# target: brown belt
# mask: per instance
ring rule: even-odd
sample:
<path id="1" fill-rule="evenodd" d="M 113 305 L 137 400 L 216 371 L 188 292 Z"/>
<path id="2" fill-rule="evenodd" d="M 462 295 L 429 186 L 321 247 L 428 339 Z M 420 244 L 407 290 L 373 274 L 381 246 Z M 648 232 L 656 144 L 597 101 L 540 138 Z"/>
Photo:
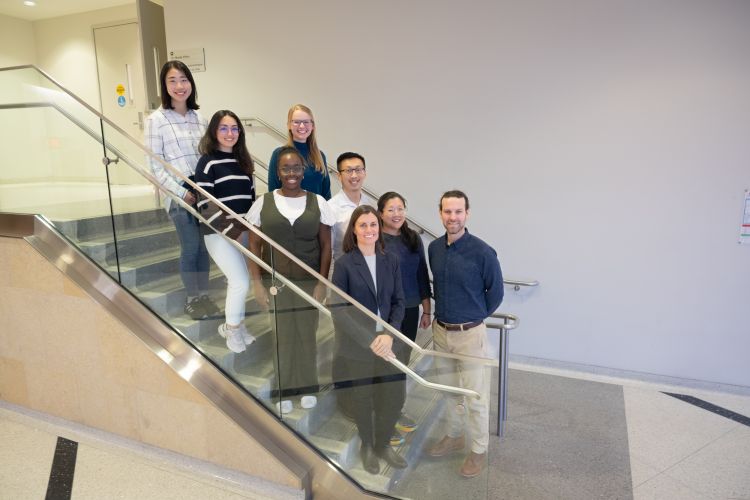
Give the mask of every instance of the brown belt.
<path id="1" fill-rule="evenodd" d="M 437 324 L 443 328 L 448 331 L 462 331 L 477 327 L 483 323 L 482 319 L 479 321 L 460 324 L 452 324 L 444 323 L 436 319 Z"/>

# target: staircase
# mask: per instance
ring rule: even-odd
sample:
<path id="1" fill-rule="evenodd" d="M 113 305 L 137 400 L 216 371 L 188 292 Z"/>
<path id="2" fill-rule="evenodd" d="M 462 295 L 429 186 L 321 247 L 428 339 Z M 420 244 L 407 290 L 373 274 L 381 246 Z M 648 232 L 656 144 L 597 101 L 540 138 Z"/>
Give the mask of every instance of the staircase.
<path id="1" fill-rule="evenodd" d="M 179 242 L 172 223 L 163 209 L 155 208 L 136 212 L 118 214 L 113 219 L 108 216 L 54 222 L 61 232 L 111 276 L 118 280 L 156 314 L 175 328 L 198 349 L 272 411 L 276 412 L 276 400 L 271 397 L 275 379 L 273 361 L 276 348 L 267 313 L 261 311 L 251 295 L 247 300 L 245 325 L 257 339 L 245 352 L 237 354 L 228 350 L 217 329 L 224 319 L 223 315 L 197 321 L 184 314 L 185 293 L 179 274 Z M 392 469 L 383 462 L 380 475 L 372 475 L 363 470 L 359 455 L 360 442 L 355 424 L 338 411 L 331 378 L 334 334 L 331 319 L 321 313 L 317 335 L 319 375 L 321 387 L 316 407 L 302 410 L 297 399 L 291 412 L 282 416 L 283 422 L 300 434 L 363 486 L 374 491 L 397 492 L 412 472 L 412 467 L 405 470 Z M 404 436 L 406 441 L 397 450 L 413 465 L 423 460 L 422 450 L 437 422 L 435 416 L 440 409 L 441 401 L 434 390 L 425 389 L 408 379 L 406 412 L 420 424 L 417 430 Z M 210 275 L 210 297 L 223 310 L 226 286 L 224 277 L 212 261 Z M 412 369 L 421 373 L 428 372 L 430 360 L 413 356 Z M 113 224 L 115 228 L 117 252 L 113 235 Z M 421 332 L 422 336 L 429 337 L 429 332 Z"/>

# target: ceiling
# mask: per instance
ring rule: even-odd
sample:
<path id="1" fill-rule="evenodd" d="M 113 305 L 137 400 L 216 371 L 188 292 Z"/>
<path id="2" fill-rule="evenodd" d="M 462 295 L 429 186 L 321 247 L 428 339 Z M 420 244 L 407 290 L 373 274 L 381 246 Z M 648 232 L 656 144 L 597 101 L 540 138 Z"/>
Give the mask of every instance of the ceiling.
<path id="1" fill-rule="evenodd" d="M 136 0 L 35 0 L 37 5 L 33 7 L 28 7 L 23 4 L 23 0 L 0 0 L 0 15 L 4 15 L 29 21 L 33 21 L 107 8 L 115 6 L 133 4 Z"/>

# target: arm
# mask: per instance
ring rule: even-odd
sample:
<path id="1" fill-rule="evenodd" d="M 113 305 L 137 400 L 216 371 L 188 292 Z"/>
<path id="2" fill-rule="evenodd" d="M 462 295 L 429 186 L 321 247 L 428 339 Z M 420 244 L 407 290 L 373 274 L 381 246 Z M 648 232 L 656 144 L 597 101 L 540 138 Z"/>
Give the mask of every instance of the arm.
<path id="1" fill-rule="evenodd" d="M 335 329 L 337 334 L 349 339 L 348 342 L 357 344 L 362 349 L 369 349 L 373 341 L 374 322 L 363 314 L 359 309 L 341 296 L 334 292 L 331 297 L 329 305 L 332 315 Z M 357 292 L 355 288 L 363 286 L 362 282 L 351 278 L 351 262 L 346 253 L 334 267 L 332 281 L 339 289 L 357 299 Z"/>
<path id="2" fill-rule="evenodd" d="M 487 316 L 493 314 L 502 302 L 504 295 L 504 290 L 503 279 L 500 265 L 498 260 L 494 251 L 491 251 L 485 256 L 483 270 L 485 286 L 485 298 L 487 309 Z"/>
<path id="3" fill-rule="evenodd" d="M 390 261 L 392 270 L 391 279 L 393 283 L 393 292 L 391 296 L 391 303 L 390 314 L 388 320 L 389 324 L 398 330 L 400 330 L 405 311 L 405 303 L 399 262 L 397 258 L 393 257 Z M 394 341 L 393 337 L 387 333 L 380 333 L 374 340 L 370 346 L 370 348 L 374 354 L 381 357 L 386 360 L 396 357 L 392 350 Z"/>
<path id="4" fill-rule="evenodd" d="M 269 299 L 262 281 L 261 269 L 259 265 L 252 260 L 249 260 L 249 267 L 253 282 L 253 288 L 256 302 L 258 303 L 263 310 L 268 311 L 269 305 Z M 249 249 L 256 257 L 261 258 L 261 247 L 263 242 L 260 236 L 253 231 L 250 231 L 249 238 Z M 258 229 L 258 226 L 254 226 Z"/>
<path id="5" fill-rule="evenodd" d="M 164 151 L 164 139 L 161 134 L 161 121 L 156 114 L 161 112 L 157 110 L 148 117 L 146 121 L 144 134 L 146 147 L 151 150 L 153 154 L 166 161 L 166 157 Z M 190 193 L 178 183 L 160 162 L 148 155 L 147 159 L 151 167 L 152 172 L 162 186 L 167 190 L 183 198 Z M 196 200 L 185 200 L 191 204 Z"/>
<path id="6" fill-rule="evenodd" d="M 321 155 L 323 160 L 324 170 L 323 174 L 321 192 L 321 196 L 326 200 L 330 200 L 332 196 L 331 191 L 331 186 L 330 173 L 328 172 L 327 161 L 325 154 L 321 150 Z"/>
<path id="7" fill-rule="evenodd" d="M 419 260 L 417 272 L 417 280 L 421 299 L 422 311 L 419 322 L 420 328 L 428 328 L 432 322 L 431 303 L 431 289 L 429 275 L 425 256 L 425 252 L 422 241 L 420 236 L 418 241 L 419 247 Z"/>
<path id="8" fill-rule="evenodd" d="M 214 186 L 214 172 L 211 168 L 207 173 L 205 167 L 209 160 L 208 155 L 203 155 L 199 160 L 196 167 L 195 182 L 212 196 L 215 197 Z M 221 211 L 218 206 L 213 203 L 207 198 L 201 194 L 197 192 L 198 201 L 197 208 L 203 217 L 209 220 Z M 213 219 L 210 225 L 219 230 L 224 229 L 220 224 L 221 215 Z"/>
<path id="9" fill-rule="evenodd" d="M 268 188 L 268 192 L 272 192 L 277 189 L 281 187 L 281 186 L 277 171 L 278 157 L 278 153 L 279 147 L 275 150 L 274 150 L 268 164 L 268 175 L 267 180 Z"/>
<path id="10" fill-rule="evenodd" d="M 320 268 L 319 272 L 323 277 L 327 278 L 329 274 L 331 261 L 331 227 L 320 222 L 318 234 L 318 238 L 320 247 Z M 326 287 L 323 282 L 318 282 L 314 290 L 314 298 L 320 302 L 322 302 L 326 294 Z"/>

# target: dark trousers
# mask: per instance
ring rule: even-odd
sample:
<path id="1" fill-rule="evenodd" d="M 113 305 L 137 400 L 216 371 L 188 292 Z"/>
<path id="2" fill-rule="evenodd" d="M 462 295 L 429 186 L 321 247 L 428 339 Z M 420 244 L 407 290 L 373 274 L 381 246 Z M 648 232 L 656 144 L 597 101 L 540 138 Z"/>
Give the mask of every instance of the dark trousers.
<path id="1" fill-rule="evenodd" d="M 406 308 L 400 331 L 413 342 L 415 340 L 420 318 L 419 306 L 415 306 Z M 399 339 L 394 339 L 393 350 L 396 355 L 398 360 L 407 365 L 409 364 L 412 348 Z"/>
<path id="2" fill-rule="evenodd" d="M 349 393 L 348 398 L 351 403 L 351 410 L 363 444 L 371 446 L 377 450 L 385 449 L 388 445 L 405 398 L 405 385 L 403 381 L 394 380 L 393 372 L 395 368 L 389 363 L 373 355 L 371 359 L 365 360 L 340 357 L 341 365 L 351 383 L 351 388 L 344 391 Z"/>
<path id="3" fill-rule="evenodd" d="M 336 389 L 337 403 L 340 409 L 349 415 L 353 415 L 352 402 L 348 399 L 350 391 L 342 390 L 351 387 L 352 383 L 349 379 L 342 356 L 337 356 L 333 358 L 332 367 L 332 372 L 334 385 L 334 389 Z M 411 307 L 405 309 L 405 315 L 402 323 L 401 332 L 411 340 L 415 340 L 419 322 L 419 306 Z M 412 349 L 399 339 L 394 339 L 393 349 L 397 359 L 408 366 Z M 391 380 L 396 380 L 405 381 L 406 375 L 400 372 L 390 375 Z M 391 373 L 395 370 L 390 366 Z"/>
<path id="4" fill-rule="evenodd" d="M 318 310 L 290 289 L 284 288 L 279 294 L 273 297 L 271 313 L 271 322 L 275 336 L 277 351 L 274 356 L 274 366 L 278 384 L 272 392 L 272 398 L 278 395 L 282 398 L 297 395 L 315 393 L 319 391 L 317 356 L 317 332 L 319 320 Z M 297 285 L 311 295 L 317 281 L 296 281 Z"/>

